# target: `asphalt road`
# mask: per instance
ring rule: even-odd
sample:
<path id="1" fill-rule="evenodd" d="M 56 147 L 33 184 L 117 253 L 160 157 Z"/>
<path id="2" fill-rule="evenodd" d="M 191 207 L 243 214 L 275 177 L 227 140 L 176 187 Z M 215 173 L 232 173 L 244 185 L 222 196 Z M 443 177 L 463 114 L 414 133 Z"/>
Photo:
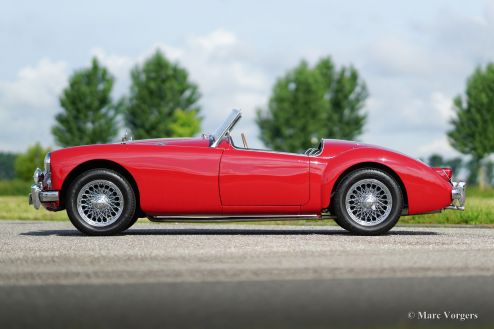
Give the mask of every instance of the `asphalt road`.
<path id="1" fill-rule="evenodd" d="M 124 234 L 113 237 L 86 237 L 79 234 L 69 223 L 51 222 L 0 221 L 0 328 L 126 328 L 147 326 L 161 328 L 294 328 L 455 326 L 462 327 L 494 326 L 494 229 L 480 228 L 397 227 L 387 235 L 376 237 L 353 236 L 336 227 L 203 224 L 139 224 Z"/>

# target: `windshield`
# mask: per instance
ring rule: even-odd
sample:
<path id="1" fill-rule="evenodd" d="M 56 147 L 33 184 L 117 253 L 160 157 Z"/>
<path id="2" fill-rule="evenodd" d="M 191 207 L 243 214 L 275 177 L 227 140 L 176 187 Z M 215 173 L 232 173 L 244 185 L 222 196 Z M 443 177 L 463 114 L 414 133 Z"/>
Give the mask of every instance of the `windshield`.
<path id="1" fill-rule="evenodd" d="M 240 110 L 234 109 L 226 119 L 214 132 L 211 136 L 213 137 L 213 142 L 212 147 L 216 147 L 223 138 L 234 126 L 239 120 L 241 118 L 241 114 Z"/>

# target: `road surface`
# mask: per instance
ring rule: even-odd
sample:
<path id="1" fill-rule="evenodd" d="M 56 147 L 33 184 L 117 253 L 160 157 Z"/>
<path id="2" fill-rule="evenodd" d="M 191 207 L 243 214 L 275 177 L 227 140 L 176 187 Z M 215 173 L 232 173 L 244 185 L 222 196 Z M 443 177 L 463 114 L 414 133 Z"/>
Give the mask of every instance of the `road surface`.
<path id="1" fill-rule="evenodd" d="M 124 234 L 112 237 L 87 237 L 81 235 L 67 222 L 0 221 L 0 328 L 48 327 L 53 328 L 130 328 L 144 324 L 151 327 L 176 328 L 295 328 L 360 327 L 371 325 L 376 327 L 415 326 L 490 326 L 494 321 L 494 229 L 482 228 L 396 227 L 388 235 L 375 237 L 353 236 L 334 226 L 311 226 L 212 224 L 139 224 Z"/>

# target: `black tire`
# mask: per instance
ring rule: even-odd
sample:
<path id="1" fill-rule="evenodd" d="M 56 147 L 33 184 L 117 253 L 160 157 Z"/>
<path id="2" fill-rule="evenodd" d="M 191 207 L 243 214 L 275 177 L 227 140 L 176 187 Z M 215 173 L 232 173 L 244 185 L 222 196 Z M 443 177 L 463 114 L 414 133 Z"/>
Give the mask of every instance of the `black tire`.
<path id="1" fill-rule="evenodd" d="M 343 228 L 354 234 L 365 235 L 377 235 L 386 233 L 396 224 L 401 214 L 403 206 L 403 198 L 401 188 L 393 177 L 383 171 L 375 169 L 358 169 L 346 175 L 338 186 L 334 200 L 334 208 L 337 219 L 336 222 Z M 378 196 L 379 200 L 375 198 Z"/>
<path id="2" fill-rule="evenodd" d="M 85 172 L 76 177 L 69 187 L 66 193 L 66 207 L 68 216 L 73 225 L 81 232 L 88 235 L 110 235 L 119 233 L 131 226 L 134 222 L 136 211 L 136 200 L 134 191 L 128 181 L 121 175 L 113 170 L 105 169 L 94 169 Z M 103 195 L 103 199 L 95 205 L 93 196 L 87 196 L 91 193 L 96 193 L 97 197 Z M 93 216 L 93 212 L 87 210 L 89 206 L 90 209 L 97 209 L 98 213 Z M 113 207 L 108 206 L 108 198 L 112 198 L 112 202 Z M 85 204 L 78 209 L 78 196 L 80 202 Z M 105 211 L 108 218 L 100 214 L 100 210 Z"/>
<path id="3" fill-rule="evenodd" d="M 130 221 L 128 225 L 124 230 L 126 230 L 133 226 L 137 221 L 140 217 L 136 215 L 134 215 L 133 219 Z"/>

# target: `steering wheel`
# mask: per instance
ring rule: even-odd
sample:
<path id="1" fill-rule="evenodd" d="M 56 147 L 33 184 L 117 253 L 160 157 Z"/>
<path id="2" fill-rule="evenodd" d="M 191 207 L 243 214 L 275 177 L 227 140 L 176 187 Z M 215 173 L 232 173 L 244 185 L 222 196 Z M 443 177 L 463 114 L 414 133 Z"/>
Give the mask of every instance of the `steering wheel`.
<path id="1" fill-rule="evenodd" d="M 248 146 L 246 138 L 244 133 L 241 133 L 242 143 L 243 141 L 244 148 L 248 149 Z"/>

